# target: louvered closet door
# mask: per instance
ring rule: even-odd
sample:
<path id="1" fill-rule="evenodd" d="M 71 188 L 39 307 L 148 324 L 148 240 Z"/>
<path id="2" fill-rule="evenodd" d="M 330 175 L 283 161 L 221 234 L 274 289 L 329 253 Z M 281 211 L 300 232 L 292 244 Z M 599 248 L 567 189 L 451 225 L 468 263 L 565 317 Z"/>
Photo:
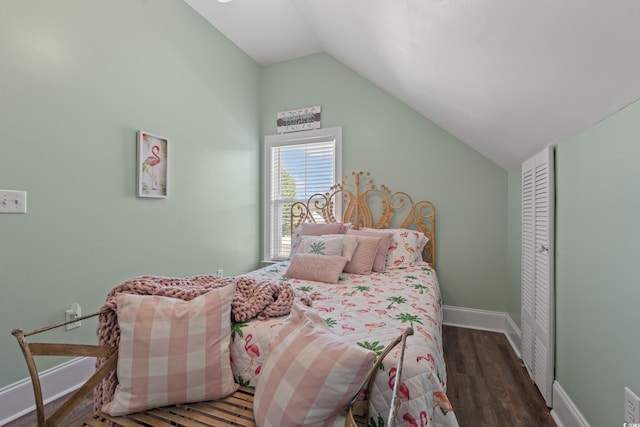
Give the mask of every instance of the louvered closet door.
<path id="1" fill-rule="evenodd" d="M 551 407 L 554 372 L 555 308 L 554 275 L 554 178 L 553 148 L 548 148 L 522 164 L 522 288 L 521 315 L 522 353 L 524 363 L 546 401 L 547 406 Z"/>

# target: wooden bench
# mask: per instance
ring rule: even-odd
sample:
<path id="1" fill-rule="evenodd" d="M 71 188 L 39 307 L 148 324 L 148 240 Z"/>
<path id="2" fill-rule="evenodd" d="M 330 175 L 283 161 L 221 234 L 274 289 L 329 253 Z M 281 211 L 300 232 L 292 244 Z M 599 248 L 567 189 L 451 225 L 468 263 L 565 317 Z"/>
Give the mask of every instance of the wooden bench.
<path id="1" fill-rule="evenodd" d="M 37 426 L 42 427 L 54 427 L 60 425 L 72 411 L 86 399 L 97 385 L 111 372 L 116 369 L 118 352 L 116 347 L 95 345 L 28 342 L 25 338 L 75 322 L 97 316 L 99 312 L 82 317 L 48 326 L 25 333 L 20 329 L 14 329 L 12 333 L 18 341 L 26 361 L 33 387 L 36 408 Z M 128 415 L 115 417 L 98 411 L 81 422 L 80 426 L 105 427 L 114 426 L 129 427 L 150 426 L 169 427 L 181 426 L 185 427 L 220 426 L 234 426 L 249 427 L 256 426 L 253 409 L 254 388 L 240 387 L 237 391 L 223 399 L 163 407 Z M 106 362 L 92 375 L 54 411 L 46 416 L 39 373 L 34 358 L 36 356 L 106 357 Z M 385 356 L 401 341 L 402 346 L 397 368 L 398 378 L 401 373 L 405 339 L 414 332 L 411 327 L 385 348 L 372 368 L 363 387 L 368 391 L 361 395 L 368 396 L 376 373 Z M 359 396 L 350 406 L 345 427 L 359 427 L 367 425 L 368 401 Z M 397 407 L 398 386 L 400 382 L 398 379 L 394 391 L 388 426 L 393 426 Z"/>

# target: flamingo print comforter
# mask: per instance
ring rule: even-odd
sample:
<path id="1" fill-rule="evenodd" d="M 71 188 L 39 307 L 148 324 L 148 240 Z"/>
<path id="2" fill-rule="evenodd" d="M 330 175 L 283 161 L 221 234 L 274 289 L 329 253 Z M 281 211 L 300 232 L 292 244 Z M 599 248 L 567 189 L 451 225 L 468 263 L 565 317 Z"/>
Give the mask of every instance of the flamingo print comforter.
<path id="1" fill-rule="evenodd" d="M 348 338 L 359 345 L 379 352 L 411 324 L 416 332 L 408 338 L 400 387 L 400 407 L 397 416 L 408 426 L 431 426 L 454 427 L 459 426 L 446 394 L 446 372 L 444 362 L 442 342 L 442 319 L 441 298 L 436 273 L 425 263 L 412 267 L 389 270 L 383 273 L 373 273 L 367 276 L 342 273 L 338 284 L 332 284 L 281 278 L 288 266 L 288 262 L 281 262 L 252 272 L 247 275 L 264 279 L 289 281 L 296 290 L 309 294 L 313 299 L 313 306 L 335 332 Z M 254 320 L 233 324 L 231 356 L 234 375 L 239 384 L 255 386 L 271 339 L 278 333 L 278 327 L 284 322 L 285 316 L 262 320 Z M 370 425 L 382 426 L 387 419 L 395 376 L 396 359 L 399 350 L 390 353 L 377 376 L 370 401 Z"/>

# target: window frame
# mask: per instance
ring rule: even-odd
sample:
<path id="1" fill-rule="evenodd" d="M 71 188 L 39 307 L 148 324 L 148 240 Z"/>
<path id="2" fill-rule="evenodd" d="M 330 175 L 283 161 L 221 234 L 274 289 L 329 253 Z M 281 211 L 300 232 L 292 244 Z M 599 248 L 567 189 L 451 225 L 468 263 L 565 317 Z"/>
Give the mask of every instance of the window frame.
<path id="1" fill-rule="evenodd" d="M 272 135 L 268 135 L 264 137 L 264 168 L 262 176 L 264 185 L 263 190 L 263 245 L 262 254 L 263 262 L 269 263 L 281 261 L 283 258 L 272 258 L 271 247 L 271 177 L 272 148 L 281 146 L 294 145 L 300 145 L 331 141 L 335 141 L 334 162 L 334 175 L 332 185 L 340 181 L 342 174 L 342 127 L 329 128 Z M 336 214 L 340 214 L 341 206 L 336 206 Z"/>

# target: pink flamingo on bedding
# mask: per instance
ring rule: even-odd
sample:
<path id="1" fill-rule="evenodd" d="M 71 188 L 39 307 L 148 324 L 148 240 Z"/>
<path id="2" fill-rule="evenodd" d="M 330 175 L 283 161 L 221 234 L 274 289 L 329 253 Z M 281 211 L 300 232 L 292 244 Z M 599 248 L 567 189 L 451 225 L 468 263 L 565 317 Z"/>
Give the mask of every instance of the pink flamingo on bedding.
<path id="1" fill-rule="evenodd" d="M 388 314 L 387 310 L 383 309 L 374 309 L 374 310 L 378 315 L 379 318 L 382 318 L 383 315 L 390 317 Z"/>
<path id="2" fill-rule="evenodd" d="M 402 256 L 404 255 L 400 256 L 401 257 L 397 259 L 392 263 L 397 266 L 403 263 L 404 261 L 404 256 Z"/>
<path id="3" fill-rule="evenodd" d="M 433 327 L 436 323 L 435 319 L 427 314 L 423 314 L 423 316 L 428 322 L 430 327 Z"/>
<path id="4" fill-rule="evenodd" d="M 418 326 L 417 328 L 416 328 L 418 332 L 424 335 L 427 340 L 427 342 L 432 341 L 433 341 L 433 339 L 432 335 L 427 332 L 422 328 Z"/>
<path id="5" fill-rule="evenodd" d="M 253 337 L 252 334 L 248 334 L 246 338 L 245 346 L 244 347 L 247 354 L 250 358 L 250 362 L 248 367 L 244 370 L 247 371 L 251 370 L 254 360 L 256 357 L 260 356 L 260 352 L 258 346 L 255 344 L 249 344 Z"/>
<path id="6" fill-rule="evenodd" d="M 389 377 L 388 384 L 391 390 L 393 390 L 395 383 L 396 376 L 396 372 L 397 368 L 393 367 L 389 369 Z M 401 383 L 399 386 L 399 392 L 408 400 L 410 399 L 410 395 L 409 390 L 405 383 Z"/>
<path id="7" fill-rule="evenodd" d="M 379 322 L 377 323 L 368 323 L 363 326 L 367 327 L 369 333 L 371 333 L 373 329 L 381 328 L 387 325 L 386 324 L 385 322 Z"/>
<path id="8" fill-rule="evenodd" d="M 403 416 L 403 421 L 405 421 L 409 427 L 418 427 L 417 421 L 415 419 L 411 414 L 407 413 L 406 412 Z"/>
<path id="9" fill-rule="evenodd" d="M 351 332 L 355 331 L 355 328 L 352 327 L 348 325 L 342 325 L 341 328 L 346 331 L 351 331 Z"/>
<path id="10" fill-rule="evenodd" d="M 416 303 L 412 303 L 411 306 L 413 308 L 416 310 L 426 314 L 428 312 L 427 310 L 423 308 L 418 306 Z"/>
<path id="11" fill-rule="evenodd" d="M 422 411 L 420 412 L 420 416 L 421 426 L 423 427 L 428 424 L 429 421 L 427 412 L 426 411 Z"/>
<path id="12" fill-rule="evenodd" d="M 434 405 L 439 407 L 443 414 L 445 415 L 449 412 L 453 412 L 453 409 L 445 393 L 441 391 L 437 391 L 433 393 Z"/>
<path id="13" fill-rule="evenodd" d="M 403 420 L 408 424 L 405 424 L 411 427 L 418 427 L 417 421 L 415 419 L 411 414 L 407 413 L 406 412 L 403 416 Z M 429 424 L 428 423 L 428 419 L 426 411 L 422 411 L 420 414 L 420 420 L 421 424 L 419 426 L 424 427 Z M 426 420 L 427 424 L 424 424 Z"/>
<path id="14" fill-rule="evenodd" d="M 426 360 L 430 365 L 430 370 L 428 375 L 427 378 L 431 378 L 432 374 L 435 370 L 436 368 L 435 361 L 432 355 L 430 353 L 425 356 L 418 356 L 416 360 L 418 362 L 421 360 Z"/>

